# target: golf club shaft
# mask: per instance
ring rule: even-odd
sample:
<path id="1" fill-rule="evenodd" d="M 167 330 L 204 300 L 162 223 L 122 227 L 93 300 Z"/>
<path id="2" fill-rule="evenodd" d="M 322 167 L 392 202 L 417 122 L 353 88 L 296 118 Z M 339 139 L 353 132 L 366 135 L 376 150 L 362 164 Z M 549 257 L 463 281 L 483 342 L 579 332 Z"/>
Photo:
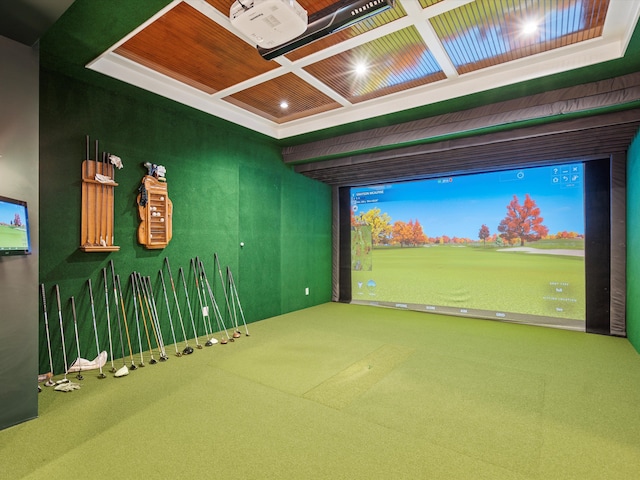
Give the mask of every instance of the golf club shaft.
<path id="1" fill-rule="evenodd" d="M 129 351 L 131 365 L 130 369 L 134 370 L 137 368 L 134 361 L 132 349 L 130 336 L 129 332 L 125 306 L 122 291 L 120 279 L 119 275 L 116 275 L 116 278 L 120 303 L 122 311 L 122 316 L 125 328 L 125 330 Z"/>
<path id="2" fill-rule="evenodd" d="M 201 261 L 201 269 L 206 286 L 208 291 L 211 302 L 214 309 L 214 315 L 218 324 L 218 327 L 224 330 L 227 340 L 232 340 L 230 338 L 219 309 L 209 282 L 203 265 Z"/>
<path id="3" fill-rule="evenodd" d="M 176 352 L 176 356 L 180 356 L 182 355 L 178 348 L 171 314 L 166 287 L 162 270 L 160 270 L 159 273 L 160 278 L 164 297 L 167 310 L 167 315 L 169 320 L 172 337 L 174 341 L 174 344 Z"/>
<path id="4" fill-rule="evenodd" d="M 248 331 L 247 323 L 246 322 L 244 313 L 241 305 L 236 286 L 231 270 L 228 268 L 227 272 L 230 280 L 230 289 L 235 296 L 236 302 L 245 328 L 245 332 L 246 336 L 250 335 Z"/>
<path id="5" fill-rule="evenodd" d="M 214 266 L 217 268 L 219 275 L 228 312 L 229 312 L 229 317 L 232 323 L 232 327 L 234 327 L 237 331 L 237 319 L 232 311 L 231 306 L 227 292 L 226 283 L 223 277 L 221 267 L 217 253 L 214 253 Z"/>
<path id="6" fill-rule="evenodd" d="M 141 332 L 140 328 L 139 315 L 136 296 L 135 277 L 133 273 L 130 276 L 130 280 L 132 291 L 132 298 L 134 306 L 134 310 L 136 322 L 136 326 L 138 338 L 140 357 L 141 357 L 139 366 L 144 366 L 144 362 L 142 342 Z"/>
<path id="7" fill-rule="evenodd" d="M 202 293 L 203 305 L 204 303 L 206 314 L 206 318 L 208 322 L 210 332 L 213 338 L 214 330 L 213 325 L 212 325 L 210 312 L 212 311 L 213 305 L 209 306 L 207 296 L 206 288 L 204 279 L 205 279 L 202 262 L 196 256 L 196 262 L 198 270 L 198 276 L 200 279 L 200 286 Z M 218 330 L 220 330 L 220 327 L 218 323 Z"/>
<path id="8" fill-rule="evenodd" d="M 54 374 L 51 348 L 50 337 L 50 333 L 48 319 L 48 315 L 46 301 L 45 285 L 41 283 L 41 293 L 43 305 L 44 318 L 46 335 L 48 351 L 49 362 L 50 368 L 50 372 L 53 377 L 53 373 Z"/>
<path id="9" fill-rule="evenodd" d="M 152 363 L 155 363 L 155 359 L 153 355 L 153 350 L 145 315 L 143 305 L 141 290 L 142 286 L 141 285 L 142 281 L 141 277 L 139 273 L 134 273 L 136 291 L 140 305 L 140 312 L 143 320 L 143 324 L 147 339 Z M 150 311 L 147 299 L 145 295 L 144 299 L 146 303 L 147 309 L 150 315 Z M 160 349 L 158 345 L 158 354 L 161 355 Z M 156 339 L 156 344 L 159 345 L 157 342 L 157 336 Z M 155 330 L 154 333 L 155 336 Z"/>
<path id="10" fill-rule="evenodd" d="M 182 282 L 184 290 L 189 313 L 192 327 L 194 333 L 194 337 L 197 348 L 202 348 L 199 342 L 198 335 L 196 328 L 189 297 L 186 280 L 184 274 L 182 267 L 179 267 L 179 276 Z"/>
<path id="11" fill-rule="evenodd" d="M 61 340 L 63 353 L 64 367 L 65 367 L 64 374 L 64 378 L 66 379 L 68 367 L 66 352 L 66 346 L 65 341 L 63 320 L 59 289 L 59 285 L 56 284 L 55 289 L 58 309 L 58 313 L 61 335 Z"/>
<path id="12" fill-rule="evenodd" d="M 118 303 L 118 297 L 116 285 L 116 279 L 113 260 L 109 261 L 112 277 L 113 289 L 114 297 L 114 301 L 116 316 L 118 323 L 118 329 L 120 341 L 121 349 L 123 364 L 126 365 L 125 352 L 124 347 L 124 343 L 122 335 L 122 323 L 119 311 L 117 307 Z"/>
<path id="13" fill-rule="evenodd" d="M 74 326 L 75 337 L 77 349 L 77 360 L 79 369 L 77 377 L 79 380 L 82 379 L 81 371 L 82 371 L 81 359 L 81 355 L 79 341 L 76 310 L 75 305 L 75 299 L 71 295 L 70 300 L 72 308 L 72 311 Z"/>
<path id="14" fill-rule="evenodd" d="M 110 317 L 108 284 L 106 267 L 102 269 L 103 274 L 104 290 L 106 314 L 108 331 L 109 349 L 111 368 L 112 374 L 116 370 L 115 368 L 113 354 L 113 347 Z"/>
<path id="15" fill-rule="evenodd" d="M 168 357 L 166 353 L 165 344 L 162 334 L 161 326 L 158 313 L 157 308 L 150 277 L 148 275 L 145 279 L 145 284 L 148 296 L 149 296 L 151 310 L 154 327 L 157 331 L 157 338 L 161 350 L 162 356 L 161 358 L 168 359 Z"/>
<path id="16" fill-rule="evenodd" d="M 189 346 L 187 337 L 179 304 L 176 290 L 170 266 L 168 257 L 165 257 L 165 261 L 167 266 L 167 270 L 169 275 L 170 282 L 176 308 L 178 315 L 179 322 L 183 333 L 183 337 L 185 342 L 185 349 L 192 350 Z"/>
<path id="17" fill-rule="evenodd" d="M 91 280 L 87 279 L 90 297 L 91 311 L 95 337 L 96 344 L 97 356 L 101 355 L 100 354 L 99 338 L 98 337 L 96 319 L 94 303 L 94 298 L 92 288 Z M 102 369 L 102 365 L 99 361 L 99 372 L 100 370 L 99 378 L 104 378 L 105 376 Z"/>

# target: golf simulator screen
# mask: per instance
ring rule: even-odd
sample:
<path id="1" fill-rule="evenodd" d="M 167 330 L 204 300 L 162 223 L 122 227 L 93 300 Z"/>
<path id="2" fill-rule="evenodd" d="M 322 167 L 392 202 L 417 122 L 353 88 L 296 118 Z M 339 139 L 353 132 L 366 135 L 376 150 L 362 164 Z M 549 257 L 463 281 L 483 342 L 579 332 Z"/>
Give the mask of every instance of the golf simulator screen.
<path id="1" fill-rule="evenodd" d="M 586 315 L 584 166 L 581 162 L 558 165 L 444 177 L 417 181 L 350 188 L 351 303 L 355 303 L 568 328 L 583 330 Z"/>
<path id="2" fill-rule="evenodd" d="M 30 253 L 30 240 L 28 224 L 28 216 L 27 203 L 22 201 L 0 196 L 0 256 L 9 255 L 24 255 Z"/>

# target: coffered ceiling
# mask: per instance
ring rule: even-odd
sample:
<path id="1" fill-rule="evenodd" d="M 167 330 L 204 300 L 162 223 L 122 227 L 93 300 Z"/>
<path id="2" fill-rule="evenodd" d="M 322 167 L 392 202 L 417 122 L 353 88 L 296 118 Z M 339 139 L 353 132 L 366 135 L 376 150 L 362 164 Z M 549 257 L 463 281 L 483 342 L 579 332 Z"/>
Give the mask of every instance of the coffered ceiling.
<path id="1" fill-rule="evenodd" d="M 345 29 L 269 61 L 262 58 L 254 46 L 233 29 L 229 20 L 230 0 L 175 0 L 90 62 L 86 67 L 278 139 L 282 139 L 352 122 L 401 111 L 623 57 L 640 14 L 640 3 L 633 0 L 396 0 L 393 8 Z M 331 0 L 297 0 L 311 18 L 337 3 Z"/>

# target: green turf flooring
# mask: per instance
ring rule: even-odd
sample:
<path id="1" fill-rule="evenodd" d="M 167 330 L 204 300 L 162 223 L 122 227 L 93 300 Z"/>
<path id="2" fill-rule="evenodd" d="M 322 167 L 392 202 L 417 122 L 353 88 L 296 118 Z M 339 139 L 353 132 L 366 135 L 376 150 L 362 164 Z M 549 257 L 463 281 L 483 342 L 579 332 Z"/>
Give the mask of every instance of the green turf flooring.
<path id="1" fill-rule="evenodd" d="M 149 365 L 123 378 L 96 379 L 96 371 L 86 372 L 80 391 L 61 393 L 46 388 L 39 396 L 39 419 L 0 431 L 0 479 L 116 479 L 179 478 L 264 479 L 640 479 L 640 357 L 625 339 L 538 327 L 331 303 L 251 324 L 251 335 L 225 345 L 217 345 L 156 365 Z"/>

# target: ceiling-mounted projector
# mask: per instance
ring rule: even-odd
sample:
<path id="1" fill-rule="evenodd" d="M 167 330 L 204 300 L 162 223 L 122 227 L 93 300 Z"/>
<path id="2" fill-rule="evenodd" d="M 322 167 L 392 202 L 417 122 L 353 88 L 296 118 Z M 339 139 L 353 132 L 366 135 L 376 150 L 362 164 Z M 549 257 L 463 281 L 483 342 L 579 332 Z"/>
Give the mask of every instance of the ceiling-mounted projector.
<path id="1" fill-rule="evenodd" d="M 314 14 L 310 17 L 305 31 L 297 37 L 290 39 L 277 46 L 273 47 L 258 45 L 258 50 L 262 57 L 268 60 L 272 59 L 342 29 L 346 28 L 367 18 L 394 7 L 394 0 L 342 0 Z"/>
<path id="2" fill-rule="evenodd" d="M 294 0 L 236 0 L 230 8 L 230 21 L 232 26 L 249 39 L 255 42 L 260 48 L 274 48 L 299 36 L 307 29 L 307 12 Z"/>

